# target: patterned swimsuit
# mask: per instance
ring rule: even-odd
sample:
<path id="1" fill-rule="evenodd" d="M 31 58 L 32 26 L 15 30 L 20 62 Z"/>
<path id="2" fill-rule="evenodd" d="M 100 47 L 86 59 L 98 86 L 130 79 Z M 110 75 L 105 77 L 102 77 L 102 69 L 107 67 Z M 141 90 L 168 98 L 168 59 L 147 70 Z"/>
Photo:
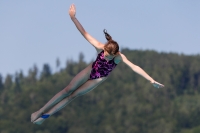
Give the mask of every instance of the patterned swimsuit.
<path id="1" fill-rule="evenodd" d="M 111 71 L 115 68 L 117 64 L 114 62 L 114 58 L 111 60 L 107 61 L 104 57 L 104 51 L 101 51 L 98 55 L 96 59 L 93 63 L 92 65 L 92 69 L 90 74 L 90 78 L 88 79 L 95 79 L 108 76 Z"/>

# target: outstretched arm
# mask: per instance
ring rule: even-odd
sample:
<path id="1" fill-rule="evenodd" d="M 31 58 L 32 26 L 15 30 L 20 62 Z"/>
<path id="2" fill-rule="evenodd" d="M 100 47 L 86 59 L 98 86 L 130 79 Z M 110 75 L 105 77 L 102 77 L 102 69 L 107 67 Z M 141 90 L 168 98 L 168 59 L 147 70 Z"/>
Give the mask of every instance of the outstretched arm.
<path id="1" fill-rule="evenodd" d="M 136 65 L 130 62 L 126 57 L 126 56 L 120 53 L 121 60 L 127 65 L 135 72 L 142 76 L 149 81 L 150 81 L 150 82 L 153 86 L 157 88 L 161 88 L 165 86 L 157 82 L 144 71 L 143 69 Z"/>
<path id="2" fill-rule="evenodd" d="M 96 49 L 98 51 L 103 49 L 104 45 L 98 41 L 89 34 L 88 34 L 80 23 L 75 16 L 76 12 L 76 9 L 74 4 L 73 3 L 70 7 L 69 12 L 69 16 L 70 14 L 71 19 L 74 23 L 77 28 L 86 40 L 93 45 Z"/>

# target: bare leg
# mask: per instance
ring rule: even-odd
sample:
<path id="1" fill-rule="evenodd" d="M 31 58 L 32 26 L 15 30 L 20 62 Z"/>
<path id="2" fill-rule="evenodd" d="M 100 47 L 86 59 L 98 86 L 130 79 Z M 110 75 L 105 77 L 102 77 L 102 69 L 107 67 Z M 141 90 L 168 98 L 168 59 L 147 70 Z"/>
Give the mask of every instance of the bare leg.
<path id="1" fill-rule="evenodd" d="M 57 104 L 51 109 L 47 112 L 44 114 L 47 114 L 51 116 L 52 115 L 57 112 L 63 108 L 73 100 L 79 96 L 83 95 L 87 93 L 96 87 L 105 80 L 108 78 L 104 77 L 102 78 L 101 78 L 93 80 L 89 80 L 81 86 L 76 90 L 69 96 L 64 99 Z M 32 123 L 37 124 L 39 125 L 42 124 L 45 120 L 46 119 L 40 118 L 39 118 Z"/>
<path id="2" fill-rule="evenodd" d="M 31 122 L 35 121 L 36 119 L 40 117 L 42 113 L 47 111 L 48 110 L 53 106 L 68 96 L 73 92 L 79 87 L 83 84 L 89 79 L 89 75 L 91 71 L 92 64 L 91 64 L 83 70 L 74 77 L 68 86 L 59 92 L 48 102 L 40 109 L 34 113 L 32 113 L 31 118 Z"/>

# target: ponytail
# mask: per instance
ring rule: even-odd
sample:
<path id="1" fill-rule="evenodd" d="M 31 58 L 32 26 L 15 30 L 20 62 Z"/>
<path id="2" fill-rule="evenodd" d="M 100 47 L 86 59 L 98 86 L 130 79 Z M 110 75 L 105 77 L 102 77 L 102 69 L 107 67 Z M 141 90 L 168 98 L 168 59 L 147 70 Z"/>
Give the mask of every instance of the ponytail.
<path id="1" fill-rule="evenodd" d="M 112 37 L 108 34 L 106 29 L 103 30 L 103 31 L 105 35 L 105 37 L 107 40 L 108 41 L 112 41 Z"/>

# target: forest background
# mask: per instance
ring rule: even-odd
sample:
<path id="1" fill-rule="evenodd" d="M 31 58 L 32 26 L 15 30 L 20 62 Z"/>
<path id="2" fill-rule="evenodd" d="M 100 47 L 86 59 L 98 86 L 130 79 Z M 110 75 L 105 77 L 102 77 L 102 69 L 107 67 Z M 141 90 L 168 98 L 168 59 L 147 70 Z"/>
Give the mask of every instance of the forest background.
<path id="1" fill-rule="evenodd" d="M 142 68 L 157 81 L 165 85 L 163 89 L 156 89 L 147 81 L 142 77 L 133 72 L 125 64 L 120 63 L 105 82 L 89 93 L 76 99 L 71 103 L 39 126 L 31 123 L 30 118 L 31 113 L 39 109 L 53 96 L 67 85 L 75 75 L 83 69 L 89 64 L 84 61 L 84 54 L 80 53 L 78 61 L 66 60 L 66 67 L 61 68 L 59 58 L 55 61 L 57 68 L 57 72 L 52 72 L 50 65 L 44 63 L 42 71 L 35 65 L 30 69 L 26 77 L 23 71 L 13 74 L 8 74 L 6 77 L 0 76 L 0 133 L 87 133 L 123 133 L 200 133 L 200 121 L 199 117 L 200 109 L 200 96 L 199 92 L 200 86 L 200 55 L 188 55 L 173 53 L 158 52 L 151 50 L 133 50 L 124 48 L 120 51 L 125 54 L 130 61 Z"/>

